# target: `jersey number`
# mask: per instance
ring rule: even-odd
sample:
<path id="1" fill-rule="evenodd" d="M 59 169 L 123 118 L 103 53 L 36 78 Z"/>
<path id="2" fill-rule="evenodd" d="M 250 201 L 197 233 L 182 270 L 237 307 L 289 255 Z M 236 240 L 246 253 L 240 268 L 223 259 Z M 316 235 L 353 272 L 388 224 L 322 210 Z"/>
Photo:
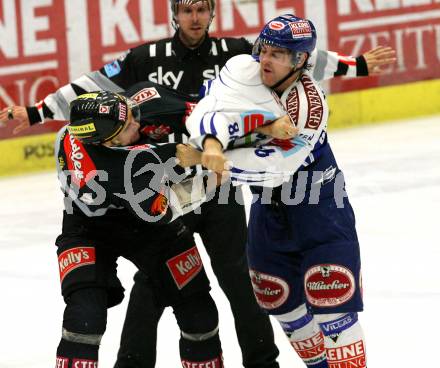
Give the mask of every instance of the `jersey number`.
<path id="1" fill-rule="evenodd" d="M 244 118 L 244 134 L 246 134 L 250 132 L 255 130 L 258 127 L 264 124 L 264 115 L 262 114 L 249 114 L 251 115 L 246 115 Z"/>

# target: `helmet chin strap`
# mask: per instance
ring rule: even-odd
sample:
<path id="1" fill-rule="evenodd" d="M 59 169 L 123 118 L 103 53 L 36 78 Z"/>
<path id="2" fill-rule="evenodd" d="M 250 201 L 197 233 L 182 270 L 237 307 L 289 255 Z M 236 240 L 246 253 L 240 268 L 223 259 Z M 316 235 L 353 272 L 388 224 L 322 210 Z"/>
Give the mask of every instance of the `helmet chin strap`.
<path id="1" fill-rule="evenodd" d="M 286 73 L 288 74 L 273 85 L 268 88 L 275 90 L 273 89 L 275 89 L 285 82 L 288 79 L 295 73 L 302 68 L 296 68 L 296 66 L 293 66 L 289 73 Z"/>
<path id="2" fill-rule="evenodd" d="M 274 89 L 278 87 L 282 84 L 288 79 L 295 73 L 304 69 L 307 64 L 308 58 L 309 60 L 309 55 L 307 55 L 306 60 L 305 58 L 304 62 L 301 67 L 297 68 L 296 66 L 300 63 L 299 59 L 296 60 L 298 60 L 295 65 L 293 65 L 291 70 L 287 73 L 288 74 L 269 88 Z"/>

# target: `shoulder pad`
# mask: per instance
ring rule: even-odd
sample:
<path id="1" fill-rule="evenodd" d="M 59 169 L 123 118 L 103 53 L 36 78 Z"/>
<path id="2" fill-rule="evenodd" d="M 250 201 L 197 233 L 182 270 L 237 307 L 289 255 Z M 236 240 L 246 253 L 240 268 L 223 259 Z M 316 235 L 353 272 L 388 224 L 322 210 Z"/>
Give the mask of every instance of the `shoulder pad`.
<path id="1" fill-rule="evenodd" d="M 274 98 L 271 90 L 264 85 L 260 76 L 260 63 L 255 60 L 252 56 L 244 54 L 231 58 L 222 69 L 218 78 L 215 79 L 210 88 L 209 95 L 214 95 L 218 101 L 217 108 L 224 111 L 232 110 L 236 110 L 237 106 L 246 105 L 250 109 L 255 109 L 259 106 L 271 106 L 274 102 Z"/>

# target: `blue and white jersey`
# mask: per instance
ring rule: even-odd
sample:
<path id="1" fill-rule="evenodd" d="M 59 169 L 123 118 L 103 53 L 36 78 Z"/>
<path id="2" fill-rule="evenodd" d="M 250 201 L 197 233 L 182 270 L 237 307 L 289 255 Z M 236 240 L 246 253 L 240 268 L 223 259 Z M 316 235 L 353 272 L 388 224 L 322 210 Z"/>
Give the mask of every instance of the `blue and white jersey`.
<path id="1" fill-rule="evenodd" d="M 220 73 L 219 77 L 208 86 L 206 96 L 196 107 L 187 122 L 187 128 L 191 135 L 191 143 L 200 148 L 206 135 L 214 135 L 222 144 L 224 148 L 235 148 L 224 153 L 231 162 L 231 177 L 234 182 L 262 186 L 279 186 L 299 169 L 316 160 L 322 146 L 326 144 L 326 136 L 328 109 L 323 93 L 315 80 L 306 72 L 279 97 L 262 83 L 259 71 L 260 65 L 255 59 L 247 55 L 241 55 L 230 59 Z M 298 136 L 290 140 L 277 140 L 260 134 L 252 133 L 257 127 L 269 123 L 287 113 L 293 124 L 299 128 Z"/>
<path id="2" fill-rule="evenodd" d="M 224 149 L 240 138 L 246 137 L 246 142 L 250 143 L 258 139 L 255 134 L 249 137 L 256 127 L 269 123 L 286 114 L 284 107 L 280 102 L 277 103 L 276 94 L 271 90 L 263 85 L 259 73 L 259 64 L 249 55 L 240 55 L 230 59 L 222 69 L 218 77 L 207 85 L 204 98 L 199 102 L 187 120 L 186 125 L 191 137 L 190 142 L 200 149 L 205 135 L 214 135 L 222 144 Z"/>

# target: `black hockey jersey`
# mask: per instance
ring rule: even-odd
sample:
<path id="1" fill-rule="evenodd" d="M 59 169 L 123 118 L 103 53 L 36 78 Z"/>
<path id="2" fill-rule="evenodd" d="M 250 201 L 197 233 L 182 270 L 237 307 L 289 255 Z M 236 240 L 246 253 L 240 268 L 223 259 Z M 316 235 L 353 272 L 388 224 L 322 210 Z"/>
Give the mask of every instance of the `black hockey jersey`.
<path id="1" fill-rule="evenodd" d="M 251 54 L 252 46 L 245 38 L 214 38 L 207 36 L 199 47 L 195 49 L 188 49 L 179 38 L 179 30 L 173 37 L 142 45 L 132 49 L 124 56 L 104 66 L 100 71 L 121 88 L 126 89 L 137 82 L 146 80 L 170 87 L 197 98 L 200 87 L 204 81 L 214 79 L 229 58 L 239 54 Z"/>
<path id="2" fill-rule="evenodd" d="M 168 223 L 175 217 L 168 203 L 168 190 L 172 184 L 186 177 L 184 170 L 175 164 L 176 144 L 152 145 L 141 140 L 134 146 L 110 148 L 102 145 L 84 145 L 68 133 L 65 126 L 58 134 L 55 146 L 55 151 L 57 162 L 58 176 L 61 183 L 61 188 L 65 195 L 65 209 L 67 213 L 78 210 L 88 217 L 104 216 L 109 209 L 127 209 L 138 219 L 143 221 L 161 224 Z"/>

